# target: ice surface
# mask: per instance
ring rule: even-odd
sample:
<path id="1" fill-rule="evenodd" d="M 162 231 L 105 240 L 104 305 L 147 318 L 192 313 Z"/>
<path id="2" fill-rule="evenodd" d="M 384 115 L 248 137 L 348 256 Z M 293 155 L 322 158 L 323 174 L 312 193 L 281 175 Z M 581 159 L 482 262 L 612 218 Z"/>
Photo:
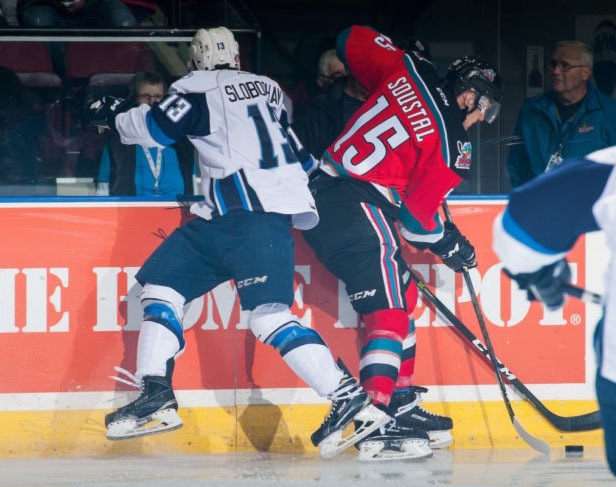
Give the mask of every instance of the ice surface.
<path id="1" fill-rule="evenodd" d="M 232 453 L 228 454 L 124 456 L 37 458 L 0 458 L 0 486 L 13 487 L 110 487 L 131 486 L 166 487 L 187 486 L 191 487 L 262 486 L 301 486 L 305 485 L 377 487 L 390 486 L 498 486 L 585 487 L 597 485 L 614 485 L 615 479 L 608 470 L 602 448 L 585 448 L 583 458 L 566 458 L 564 448 L 555 447 L 550 457 L 540 455 L 530 449 L 460 449 L 436 450 L 432 458 L 415 462 L 365 463 L 357 461 L 357 453 L 353 448 L 330 460 L 322 460 L 317 453 L 294 454 L 272 453 Z"/>

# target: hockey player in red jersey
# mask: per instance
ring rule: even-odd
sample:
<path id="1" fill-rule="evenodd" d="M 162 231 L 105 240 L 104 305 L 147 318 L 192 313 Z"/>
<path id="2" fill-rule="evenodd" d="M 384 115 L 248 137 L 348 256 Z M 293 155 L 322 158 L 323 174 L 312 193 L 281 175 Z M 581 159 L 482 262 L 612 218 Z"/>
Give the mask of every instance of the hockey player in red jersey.
<path id="1" fill-rule="evenodd" d="M 337 36 L 337 53 L 350 72 L 367 90 L 367 101 L 354 115 L 341 134 L 323 155 L 321 167 L 310 183 L 320 216 L 319 225 L 303 233 L 306 240 L 329 270 L 345 283 L 355 311 L 361 315 L 366 327 L 366 334 L 360 353 L 360 381 L 376 405 L 387 412 L 392 420 L 359 443 L 360 458 L 367 460 L 430 457 L 433 448 L 447 446 L 453 441 L 450 431 L 453 426 L 451 419 L 430 413 L 419 406 L 420 395 L 427 390 L 413 385 L 415 346 L 414 322 L 408 318 L 417 301 L 417 288 L 408 278 L 407 267 L 401 256 L 397 224 L 401 235 L 417 248 L 430 250 L 455 271 L 476 266 L 474 248 L 453 224 L 440 222 L 438 209 L 448 193 L 470 173 L 472 146 L 465 130 L 478 121 L 492 122 L 499 113 L 501 94 L 495 70 L 476 57 L 458 59 L 449 68 L 446 85 L 441 87 L 435 67 L 421 52 L 400 50 L 385 36 L 368 27 L 352 26 Z"/>

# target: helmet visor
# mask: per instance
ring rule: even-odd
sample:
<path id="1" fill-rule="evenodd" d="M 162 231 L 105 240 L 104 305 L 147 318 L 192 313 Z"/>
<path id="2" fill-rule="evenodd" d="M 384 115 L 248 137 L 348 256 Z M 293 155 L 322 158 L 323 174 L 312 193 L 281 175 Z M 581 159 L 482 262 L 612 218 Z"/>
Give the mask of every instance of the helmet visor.
<path id="1" fill-rule="evenodd" d="M 477 107 L 480 110 L 484 117 L 484 121 L 490 124 L 495 120 L 500 112 L 501 104 L 497 101 L 490 97 L 486 95 L 481 95 L 478 101 Z"/>

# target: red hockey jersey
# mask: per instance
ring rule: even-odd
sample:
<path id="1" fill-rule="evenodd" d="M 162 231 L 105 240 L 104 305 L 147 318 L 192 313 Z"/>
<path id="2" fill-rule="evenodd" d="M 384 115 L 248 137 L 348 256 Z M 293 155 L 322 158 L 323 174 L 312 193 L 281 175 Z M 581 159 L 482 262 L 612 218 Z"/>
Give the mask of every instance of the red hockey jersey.
<path id="1" fill-rule="evenodd" d="M 331 175 L 350 177 L 372 183 L 393 205 L 405 204 L 413 216 L 428 230 L 435 227 L 434 216 L 445 197 L 461 180 L 460 175 L 470 170 L 471 145 L 462 126 L 463 115 L 451 93 L 448 94 L 439 87 L 437 72 L 431 62 L 415 53 L 408 54 L 393 45 L 389 38 L 367 27 L 353 26 L 340 34 L 337 41 L 337 54 L 352 74 L 368 91 L 367 101 L 355 114 L 341 134 L 325 152 L 323 170 Z"/>

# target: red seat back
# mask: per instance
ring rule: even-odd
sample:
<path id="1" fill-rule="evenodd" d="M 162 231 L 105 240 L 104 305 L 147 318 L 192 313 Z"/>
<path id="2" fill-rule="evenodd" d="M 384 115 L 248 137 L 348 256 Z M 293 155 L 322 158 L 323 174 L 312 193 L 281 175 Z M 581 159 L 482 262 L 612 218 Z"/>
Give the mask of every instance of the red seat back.
<path id="1" fill-rule="evenodd" d="M 70 78 L 90 78 L 93 74 L 104 73 L 130 73 L 134 74 L 141 71 L 149 71 L 154 69 L 153 55 L 147 43 L 141 42 L 67 42 L 65 46 L 65 77 Z"/>

